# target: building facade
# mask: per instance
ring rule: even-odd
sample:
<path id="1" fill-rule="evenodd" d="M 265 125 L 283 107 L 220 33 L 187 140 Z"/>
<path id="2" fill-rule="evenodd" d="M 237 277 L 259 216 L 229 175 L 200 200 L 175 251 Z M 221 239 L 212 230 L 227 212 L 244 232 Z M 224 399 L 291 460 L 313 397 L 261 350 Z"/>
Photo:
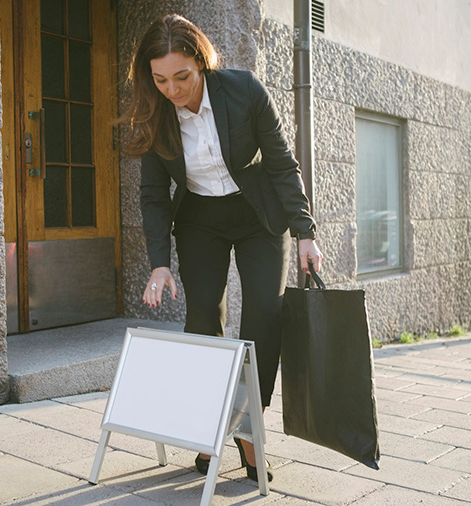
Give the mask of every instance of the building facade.
<path id="1" fill-rule="evenodd" d="M 346 0 L 312 1 L 313 14 L 312 51 L 315 149 L 313 213 L 318 224 L 319 244 L 324 254 L 323 276 L 330 288 L 365 288 L 373 337 L 382 340 L 397 337 L 403 330 L 423 334 L 433 331 L 446 332 L 453 324 L 469 327 L 471 316 L 470 235 L 471 222 L 471 57 L 466 49 L 470 46 L 471 5 L 466 0 L 362 0 L 353 3 Z M 10 332 L 34 330 L 34 322 L 41 324 L 42 312 L 30 314 L 37 303 L 31 285 L 34 281 L 34 247 L 67 239 L 73 247 L 98 245 L 96 256 L 113 266 L 110 272 L 99 268 L 100 283 L 111 287 L 104 303 L 104 317 L 121 315 L 183 322 L 185 309 L 183 296 L 175 302 L 168 296 L 156 312 L 142 306 L 141 295 L 149 274 L 139 208 L 139 161 L 124 158 L 111 134 L 113 126 L 97 123 L 99 117 L 123 114 L 130 95 L 126 75 L 133 49 L 150 23 L 160 15 L 176 11 L 192 20 L 205 31 L 223 57 L 222 66 L 253 70 L 269 88 L 282 115 L 290 142 L 294 147 L 293 38 L 293 0 L 182 0 L 94 1 L 89 13 L 91 38 L 67 24 L 68 30 L 38 22 L 51 2 L 35 0 L 37 17 L 29 19 L 16 13 L 12 1 L 2 0 L 2 136 L 1 140 L 5 205 L 0 208 L 0 404 L 8 396 L 7 323 Z M 39 208 L 48 218 L 40 225 L 26 214 L 31 203 L 14 200 L 10 191 L 45 194 L 55 188 L 34 176 L 22 182 L 15 174 L 26 154 L 18 147 L 19 130 L 40 137 L 36 120 L 15 121 L 15 104 L 32 82 L 39 86 L 37 104 L 23 103 L 24 110 L 46 107 L 49 119 L 62 102 L 70 121 L 68 147 L 71 160 L 45 160 L 50 182 L 60 167 L 67 168 L 71 194 L 67 223 L 54 222 L 55 208 L 44 200 Z M 23 24 L 37 30 L 42 43 L 54 56 L 54 44 L 60 39 L 67 55 L 66 90 L 63 97 L 47 79 L 48 64 L 23 77 L 5 49 L 27 47 L 15 31 Z M 79 127 L 89 120 L 95 129 L 89 161 L 74 154 L 73 119 L 82 106 Z M 93 70 L 90 77 L 91 97 L 74 95 L 72 62 L 87 59 L 90 51 Z M 240 288 L 234 267 L 230 267 L 228 335 L 237 335 L 240 306 Z M 18 284 L 17 304 L 7 303 L 6 279 L 13 275 L 9 253 L 15 246 Z M 74 203 L 74 180 L 93 189 L 78 208 Z M 296 252 L 294 247 L 289 285 L 297 284 Z M 26 222 L 31 245 L 22 247 L 21 224 Z M 99 20 L 113 20 L 101 42 Z M 110 145 L 102 167 L 97 146 Z M 98 304 L 84 298 L 81 315 Z M 109 82 L 99 75 L 99 68 L 111 69 Z M 68 322 L 44 319 L 44 326 L 57 326 Z M 24 281 L 25 257 L 29 258 L 29 280 Z M 63 0 L 64 20 L 73 8 Z M 46 141 L 53 137 L 54 129 L 46 127 Z M 88 143 L 81 139 L 80 153 L 86 152 Z M 47 144 L 48 157 L 58 146 Z M 69 255 L 76 259 L 82 250 L 75 249 Z M 26 61 L 35 57 L 24 49 Z M 11 326 L 16 317 L 21 321 L 17 328 Z M 71 229 L 67 237 L 60 227 Z M 77 284 L 83 278 L 77 269 Z"/>

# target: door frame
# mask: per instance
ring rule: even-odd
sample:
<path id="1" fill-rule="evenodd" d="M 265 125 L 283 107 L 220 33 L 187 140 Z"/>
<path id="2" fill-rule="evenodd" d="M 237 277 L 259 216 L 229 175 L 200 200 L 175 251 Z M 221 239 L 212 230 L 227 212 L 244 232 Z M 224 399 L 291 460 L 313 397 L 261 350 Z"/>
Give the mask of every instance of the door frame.
<path id="1" fill-rule="evenodd" d="M 28 52 L 39 48 L 25 47 L 25 35 L 30 30 L 40 32 L 40 22 L 39 15 L 35 20 L 36 26 L 24 26 L 28 16 L 25 16 L 26 9 L 39 9 L 40 0 L 0 0 L 2 23 L 2 57 L 8 50 L 4 44 L 10 45 L 12 52 L 10 60 L 2 58 L 2 79 L 4 96 L 14 98 L 3 103 L 14 110 L 6 112 L 11 122 L 8 130 L 13 131 L 8 140 L 9 162 L 4 169 L 9 169 L 8 178 L 10 185 L 13 181 L 17 185 L 14 192 L 9 187 L 5 215 L 9 217 L 9 223 L 6 228 L 5 241 L 17 243 L 19 333 L 30 331 L 29 304 L 28 245 L 32 235 L 28 231 L 28 213 L 41 212 L 28 209 L 28 186 L 42 184 L 39 178 L 31 178 L 28 174 L 28 168 L 38 165 L 37 159 L 33 155 L 33 165 L 26 165 L 25 137 L 26 131 L 33 132 L 34 138 L 39 139 L 39 121 L 27 118 L 28 110 L 38 111 L 42 104 L 42 96 L 25 96 L 25 65 L 31 64 L 36 65 L 37 79 L 41 79 L 40 61 L 32 62 Z M 114 138 L 113 118 L 117 117 L 118 108 L 117 87 L 118 78 L 117 69 L 117 19 L 115 2 L 108 0 L 92 0 L 94 6 L 107 16 L 107 22 L 112 24 L 110 31 L 113 37 L 106 39 L 108 50 L 105 55 L 100 55 L 100 64 L 109 69 L 111 85 L 114 95 L 105 113 L 110 115 L 109 132 L 101 132 L 94 128 L 94 137 L 100 139 L 92 142 L 108 142 L 113 146 L 109 162 L 113 176 L 110 181 L 106 181 L 106 191 L 113 192 L 112 207 L 105 204 L 106 222 L 110 224 L 115 240 L 115 260 L 117 315 L 122 314 L 122 280 L 120 206 L 119 146 Z M 93 237 L 101 231 L 82 230 L 75 238 L 70 230 L 46 230 L 44 240 Z M 6 81 L 5 76 L 8 72 L 3 63 L 12 71 L 12 78 Z M 11 223 L 12 218 L 16 218 L 16 223 Z M 10 212 L 13 205 L 15 213 Z M 99 103 L 97 109 L 101 108 Z"/>

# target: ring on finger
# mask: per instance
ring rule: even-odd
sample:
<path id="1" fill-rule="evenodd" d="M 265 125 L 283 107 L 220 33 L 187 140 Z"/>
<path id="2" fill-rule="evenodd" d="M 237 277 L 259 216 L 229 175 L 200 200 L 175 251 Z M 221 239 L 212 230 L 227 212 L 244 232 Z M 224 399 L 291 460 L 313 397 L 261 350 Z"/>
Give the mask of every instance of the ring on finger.
<path id="1" fill-rule="evenodd" d="M 151 288 L 152 291 L 155 291 L 157 287 L 156 283 L 154 283 L 156 282 L 152 283 Z"/>

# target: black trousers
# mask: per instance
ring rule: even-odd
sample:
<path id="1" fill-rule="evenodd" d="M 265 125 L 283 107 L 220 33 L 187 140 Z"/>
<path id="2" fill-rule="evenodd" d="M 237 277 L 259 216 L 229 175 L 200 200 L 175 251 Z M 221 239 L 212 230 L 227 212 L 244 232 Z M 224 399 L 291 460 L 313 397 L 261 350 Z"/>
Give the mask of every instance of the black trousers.
<path id="1" fill-rule="evenodd" d="M 222 197 L 204 197 L 188 192 L 176 216 L 174 233 L 179 261 L 179 272 L 184 287 L 187 309 L 185 332 L 216 336 L 223 336 L 226 319 L 226 289 L 231 250 L 234 246 L 237 269 L 241 278 L 242 298 L 242 308 L 240 332 L 240 339 L 255 341 L 256 345 L 257 363 L 263 407 L 269 405 L 277 372 L 281 342 L 281 306 L 288 270 L 291 240 L 288 232 L 278 237 L 271 235 L 261 224 L 255 212 L 242 195 L 238 194 Z"/>

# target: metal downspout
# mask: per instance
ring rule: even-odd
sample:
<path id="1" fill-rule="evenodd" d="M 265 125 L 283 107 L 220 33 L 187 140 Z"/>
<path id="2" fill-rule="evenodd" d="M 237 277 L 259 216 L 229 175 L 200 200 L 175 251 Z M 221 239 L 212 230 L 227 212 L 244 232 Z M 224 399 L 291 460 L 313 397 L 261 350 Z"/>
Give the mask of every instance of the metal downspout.
<path id="1" fill-rule="evenodd" d="M 313 213 L 314 205 L 314 154 L 313 121 L 312 74 L 312 63 L 311 0 L 294 0 L 294 32 L 293 65 L 294 82 L 293 87 L 295 95 L 295 114 L 296 136 L 295 142 L 296 156 L 302 171 L 302 178 L 305 186 L 305 190 L 311 204 L 311 209 Z M 304 272 L 298 267 L 298 280 L 299 286 L 304 286 Z"/>

